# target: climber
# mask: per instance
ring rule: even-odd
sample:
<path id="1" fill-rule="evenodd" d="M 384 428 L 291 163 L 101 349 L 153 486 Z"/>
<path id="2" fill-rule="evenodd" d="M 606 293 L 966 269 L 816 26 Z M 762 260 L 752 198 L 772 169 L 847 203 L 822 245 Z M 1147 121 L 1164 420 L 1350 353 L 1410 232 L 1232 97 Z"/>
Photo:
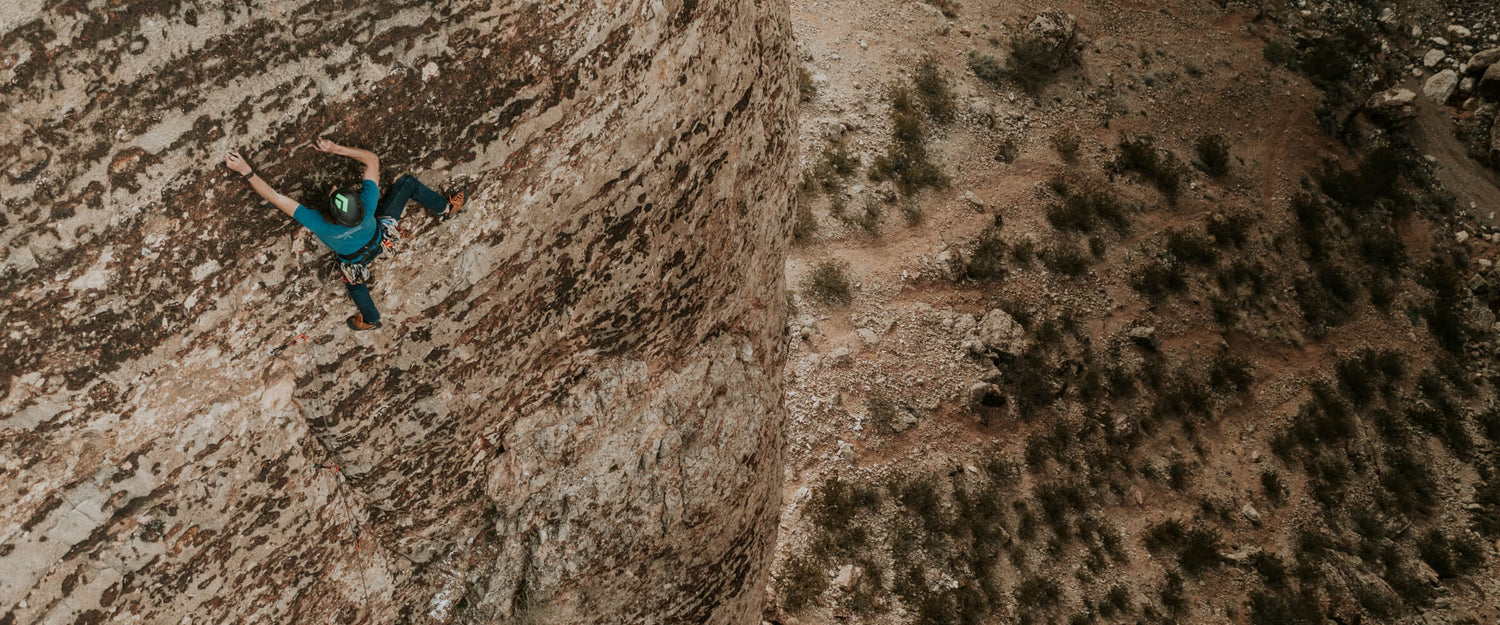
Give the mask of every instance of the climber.
<path id="1" fill-rule="evenodd" d="M 440 220 L 448 220 L 464 207 L 465 195 L 461 190 L 446 198 L 411 176 L 403 174 L 381 198 L 378 185 L 379 159 L 373 152 L 340 145 L 326 139 L 319 139 L 314 146 L 320 151 L 356 159 L 365 166 L 359 190 L 331 187 L 318 212 L 279 193 L 257 175 L 238 152 L 230 152 L 225 158 L 225 165 L 248 181 L 257 194 L 306 227 L 337 255 L 346 288 L 358 311 L 345 321 L 353 331 L 364 331 L 381 327 L 380 316 L 366 285 L 372 279 L 367 265 L 379 256 L 384 245 L 401 236 L 395 226 L 411 198 L 428 208 Z"/>

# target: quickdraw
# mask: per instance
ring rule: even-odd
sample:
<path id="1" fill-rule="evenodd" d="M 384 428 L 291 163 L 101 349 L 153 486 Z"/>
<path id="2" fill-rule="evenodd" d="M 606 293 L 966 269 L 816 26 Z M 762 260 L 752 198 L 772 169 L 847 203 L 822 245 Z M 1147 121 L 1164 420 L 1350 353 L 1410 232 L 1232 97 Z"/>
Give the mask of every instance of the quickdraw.
<path id="1" fill-rule="evenodd" d="M 278 346 L 271 348 L 269 352 L 271 356 L 275 356 L 289 347 L 295 345 L 306 343 L 308 340 L 308 336 L 304 333 L 299 333 L 296 337 Z"/>

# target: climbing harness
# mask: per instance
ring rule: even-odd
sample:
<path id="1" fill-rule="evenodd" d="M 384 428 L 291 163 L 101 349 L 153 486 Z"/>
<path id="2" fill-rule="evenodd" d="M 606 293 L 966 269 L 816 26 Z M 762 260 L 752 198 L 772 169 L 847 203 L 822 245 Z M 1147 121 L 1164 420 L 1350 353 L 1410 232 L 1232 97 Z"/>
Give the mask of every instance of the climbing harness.
<path id="1" fill-rule="evenodd" d="M 338 266 L 343 279 L 348 284 L 363 284 L 371 281 L 373 276 L 367 266 L 384 251 L 396 252 L 396 243 L 405 238 L 405 232 L 399 228 L 395 219 L 390 217 L 383 217 L 379 219 L 377 230 L 371 241 L 354 253 L 347 255 L 338 255 Z"/>

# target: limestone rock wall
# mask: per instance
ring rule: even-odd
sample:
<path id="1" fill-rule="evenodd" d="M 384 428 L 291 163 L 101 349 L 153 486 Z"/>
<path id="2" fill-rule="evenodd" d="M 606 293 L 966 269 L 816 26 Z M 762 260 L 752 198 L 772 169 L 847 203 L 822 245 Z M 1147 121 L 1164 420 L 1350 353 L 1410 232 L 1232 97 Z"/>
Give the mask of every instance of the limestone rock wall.
<path id="1" fill-rule="evenodd" d="M 589 3 L 484 2 L 216 1 L 51 2 L 20 0 L 0 9 L 0 464 L 0 623 L 754 622 L 777 521 L 783 435 L 784 258 L 795 134 L 787 5 L 777 0 L 680 0 Z M 326 182 L 358 178 L 355 164 L 311 149 L 319 136 L 380 153 L 384 184 L 409 171 L 437 187 L 465 187 L 474 199 L 459 219 L 439 224 L 413 204 L 400 248 L 374 265 L 385 329 L 353 335 L 342 322 L 354 310 L 330 271 L 328 252 L 219 165 L 225 151 L 239 148 L 266 180 L 295 198 Z"/>

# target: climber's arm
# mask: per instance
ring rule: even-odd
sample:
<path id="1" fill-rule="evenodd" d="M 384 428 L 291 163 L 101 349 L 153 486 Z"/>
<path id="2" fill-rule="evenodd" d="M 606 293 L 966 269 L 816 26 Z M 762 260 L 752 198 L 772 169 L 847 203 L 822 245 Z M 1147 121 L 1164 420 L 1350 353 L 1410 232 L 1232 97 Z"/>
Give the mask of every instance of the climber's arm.
<path id="1" fill-rule="evenodd" d="M 289 216 L 293 215 L 299 205 L 298 202 L 276 191 L 257 174 L 253 174 L 250 165 L 236 152 L 230 152 L 225 158 L 225 163 L 229 168 L 242 176 L 249 174 L 247 180 L 258 195 Z"/>
<path id="2" fill-rule="evenodd" d="M 378 183 L 379 179 L 379 159 L 373 152 L 362 149 L 343 146 L 326 139 L 319 139 L 316 144 L 316 148 L 321 151 L 352 158 L 362 163 L 366 167 L 362 178 Z"/>

